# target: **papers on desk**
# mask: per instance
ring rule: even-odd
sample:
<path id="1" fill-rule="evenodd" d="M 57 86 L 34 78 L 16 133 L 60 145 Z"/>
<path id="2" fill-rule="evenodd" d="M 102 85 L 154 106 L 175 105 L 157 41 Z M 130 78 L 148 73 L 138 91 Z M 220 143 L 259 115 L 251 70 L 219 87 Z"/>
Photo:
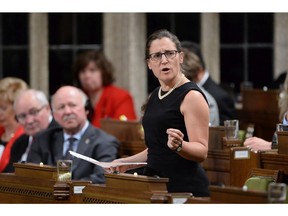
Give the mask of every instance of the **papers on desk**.
<path id="1" fill-rule="evenodd" d="M 129 162 L 127 163 L 123 162 L 125 163 L 119 162 L 120 163 L 112 162 L 101 162 L 86 156 L 72 151 L 69 151 L 69 152 L 71 155 L 84 160 L 97 165 L 102 167 L 103 168 L 115 167 L 119 166 L 128 165 L 145 165 L 148 163 L 144 162 Z"/>

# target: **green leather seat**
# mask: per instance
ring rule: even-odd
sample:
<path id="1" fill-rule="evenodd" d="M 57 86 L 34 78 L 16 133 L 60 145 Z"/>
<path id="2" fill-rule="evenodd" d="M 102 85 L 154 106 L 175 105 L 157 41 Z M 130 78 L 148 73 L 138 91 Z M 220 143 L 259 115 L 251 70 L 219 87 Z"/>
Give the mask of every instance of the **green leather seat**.
<path id="1" fill-rule="evenodd" d="M 269 177 L 259 176 L 256 176 L 248 178 L 244 184 L 247 188 L 249 190 L 266 191 L 268 190 L 268 187 L 271 182 L 274 182 L 274 179 Z"/>

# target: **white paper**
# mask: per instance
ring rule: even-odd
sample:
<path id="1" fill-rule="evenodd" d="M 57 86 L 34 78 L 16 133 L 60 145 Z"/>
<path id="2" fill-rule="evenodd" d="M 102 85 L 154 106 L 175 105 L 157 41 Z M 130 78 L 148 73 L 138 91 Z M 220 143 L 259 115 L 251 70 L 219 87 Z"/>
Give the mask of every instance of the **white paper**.
<path id="1" fill-rule="evenodd" d="M 73 191 L 74 189 L 73 193 L 74 191 L 74 194 L 82 194 L 82 192 L 85 187 L 86 186 L 74 186 Z"/>
<path id="2" fill-rule="evenodd" d="M 126 165 L 145 165 L 148 163 L 144 162 L 126 162 L 128 163 L 122 162 L 117 163 L 115 162 L 101 162 L 86 156 L 72 151 L 69 151 L 70 154 L 76 157 L 87 161 L 91 163 L 95 164 L 104 168 L 114 167 Z"/>

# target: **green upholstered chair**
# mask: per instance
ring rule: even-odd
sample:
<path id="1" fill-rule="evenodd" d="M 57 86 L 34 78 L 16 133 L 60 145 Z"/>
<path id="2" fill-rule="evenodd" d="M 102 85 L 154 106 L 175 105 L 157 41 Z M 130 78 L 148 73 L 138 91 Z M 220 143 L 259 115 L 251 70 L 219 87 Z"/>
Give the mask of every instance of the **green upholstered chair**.
<path id="1" fill-rule="evenodd" d="M 273 178 L 272 177 L 258 176 L 254 176 L 247 179 L 244 184 L 247 188 L 249 190 L 266 191 L 268 190 L 268 187 L 270 183 L 275 182 Z"/>
<path id="2" fill-rule="evenodd" d="M 283 172 L 278 170 L 274 170 L 259 168 L 252 168 L 250 171 L 250 172 L 247 179 L 244 184 L 248 190 L 254 190 L 263 191 L 267 191 L 268 189 L 268 185 L 272 182 L 273 182 L 277 183 L 282 181 Z"/>
<path id="3" fill-rule="evenodd" d="M 283 182 L 283 171 L 277 170 L 273 170 L 258 168 L 252 168 L 250 172 L 249 177 L 245 182 L 244 185 L 245 189 L 249 190 L 264 191 L 268 191 L 269 185 L 269 184 L 273 182 L 278 183 Z M 285 203 L 288 203 L 288 187 L 286 187 L 286 199 Z"/>

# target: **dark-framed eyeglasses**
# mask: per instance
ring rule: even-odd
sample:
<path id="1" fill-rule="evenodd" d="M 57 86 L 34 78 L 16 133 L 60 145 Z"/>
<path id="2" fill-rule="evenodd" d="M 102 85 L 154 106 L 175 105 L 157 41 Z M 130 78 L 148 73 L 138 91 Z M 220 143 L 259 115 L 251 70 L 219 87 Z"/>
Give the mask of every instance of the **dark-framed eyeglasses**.
<path id="1" fill-rule="evenodd" d="M 148 57 L 151 61 L 160 61 L 162 59 L 162 55 L 163 55 L 168 59 L 172 59 L 176 57 L 177 53 L 181 52 L 180 51 L 174 50 L 167 50 L 164 52 L 158 52 L 150 54 Z"/>
<path id="2" fill-rule="evenodd" d="M 31 116 L 35 117 L 39 114 L 41 110 L 47 106 L 48 105 L 45 105 L 41 106 L 41 107 L 37 109 L 38 108 L 33 108 L 28 111 L 28 113 L 22 113 L 18 115 L 16 115 L 16 119 L 19 121 L 17 122 L 24 123 L 27 117 L 27 116 Z"/>

